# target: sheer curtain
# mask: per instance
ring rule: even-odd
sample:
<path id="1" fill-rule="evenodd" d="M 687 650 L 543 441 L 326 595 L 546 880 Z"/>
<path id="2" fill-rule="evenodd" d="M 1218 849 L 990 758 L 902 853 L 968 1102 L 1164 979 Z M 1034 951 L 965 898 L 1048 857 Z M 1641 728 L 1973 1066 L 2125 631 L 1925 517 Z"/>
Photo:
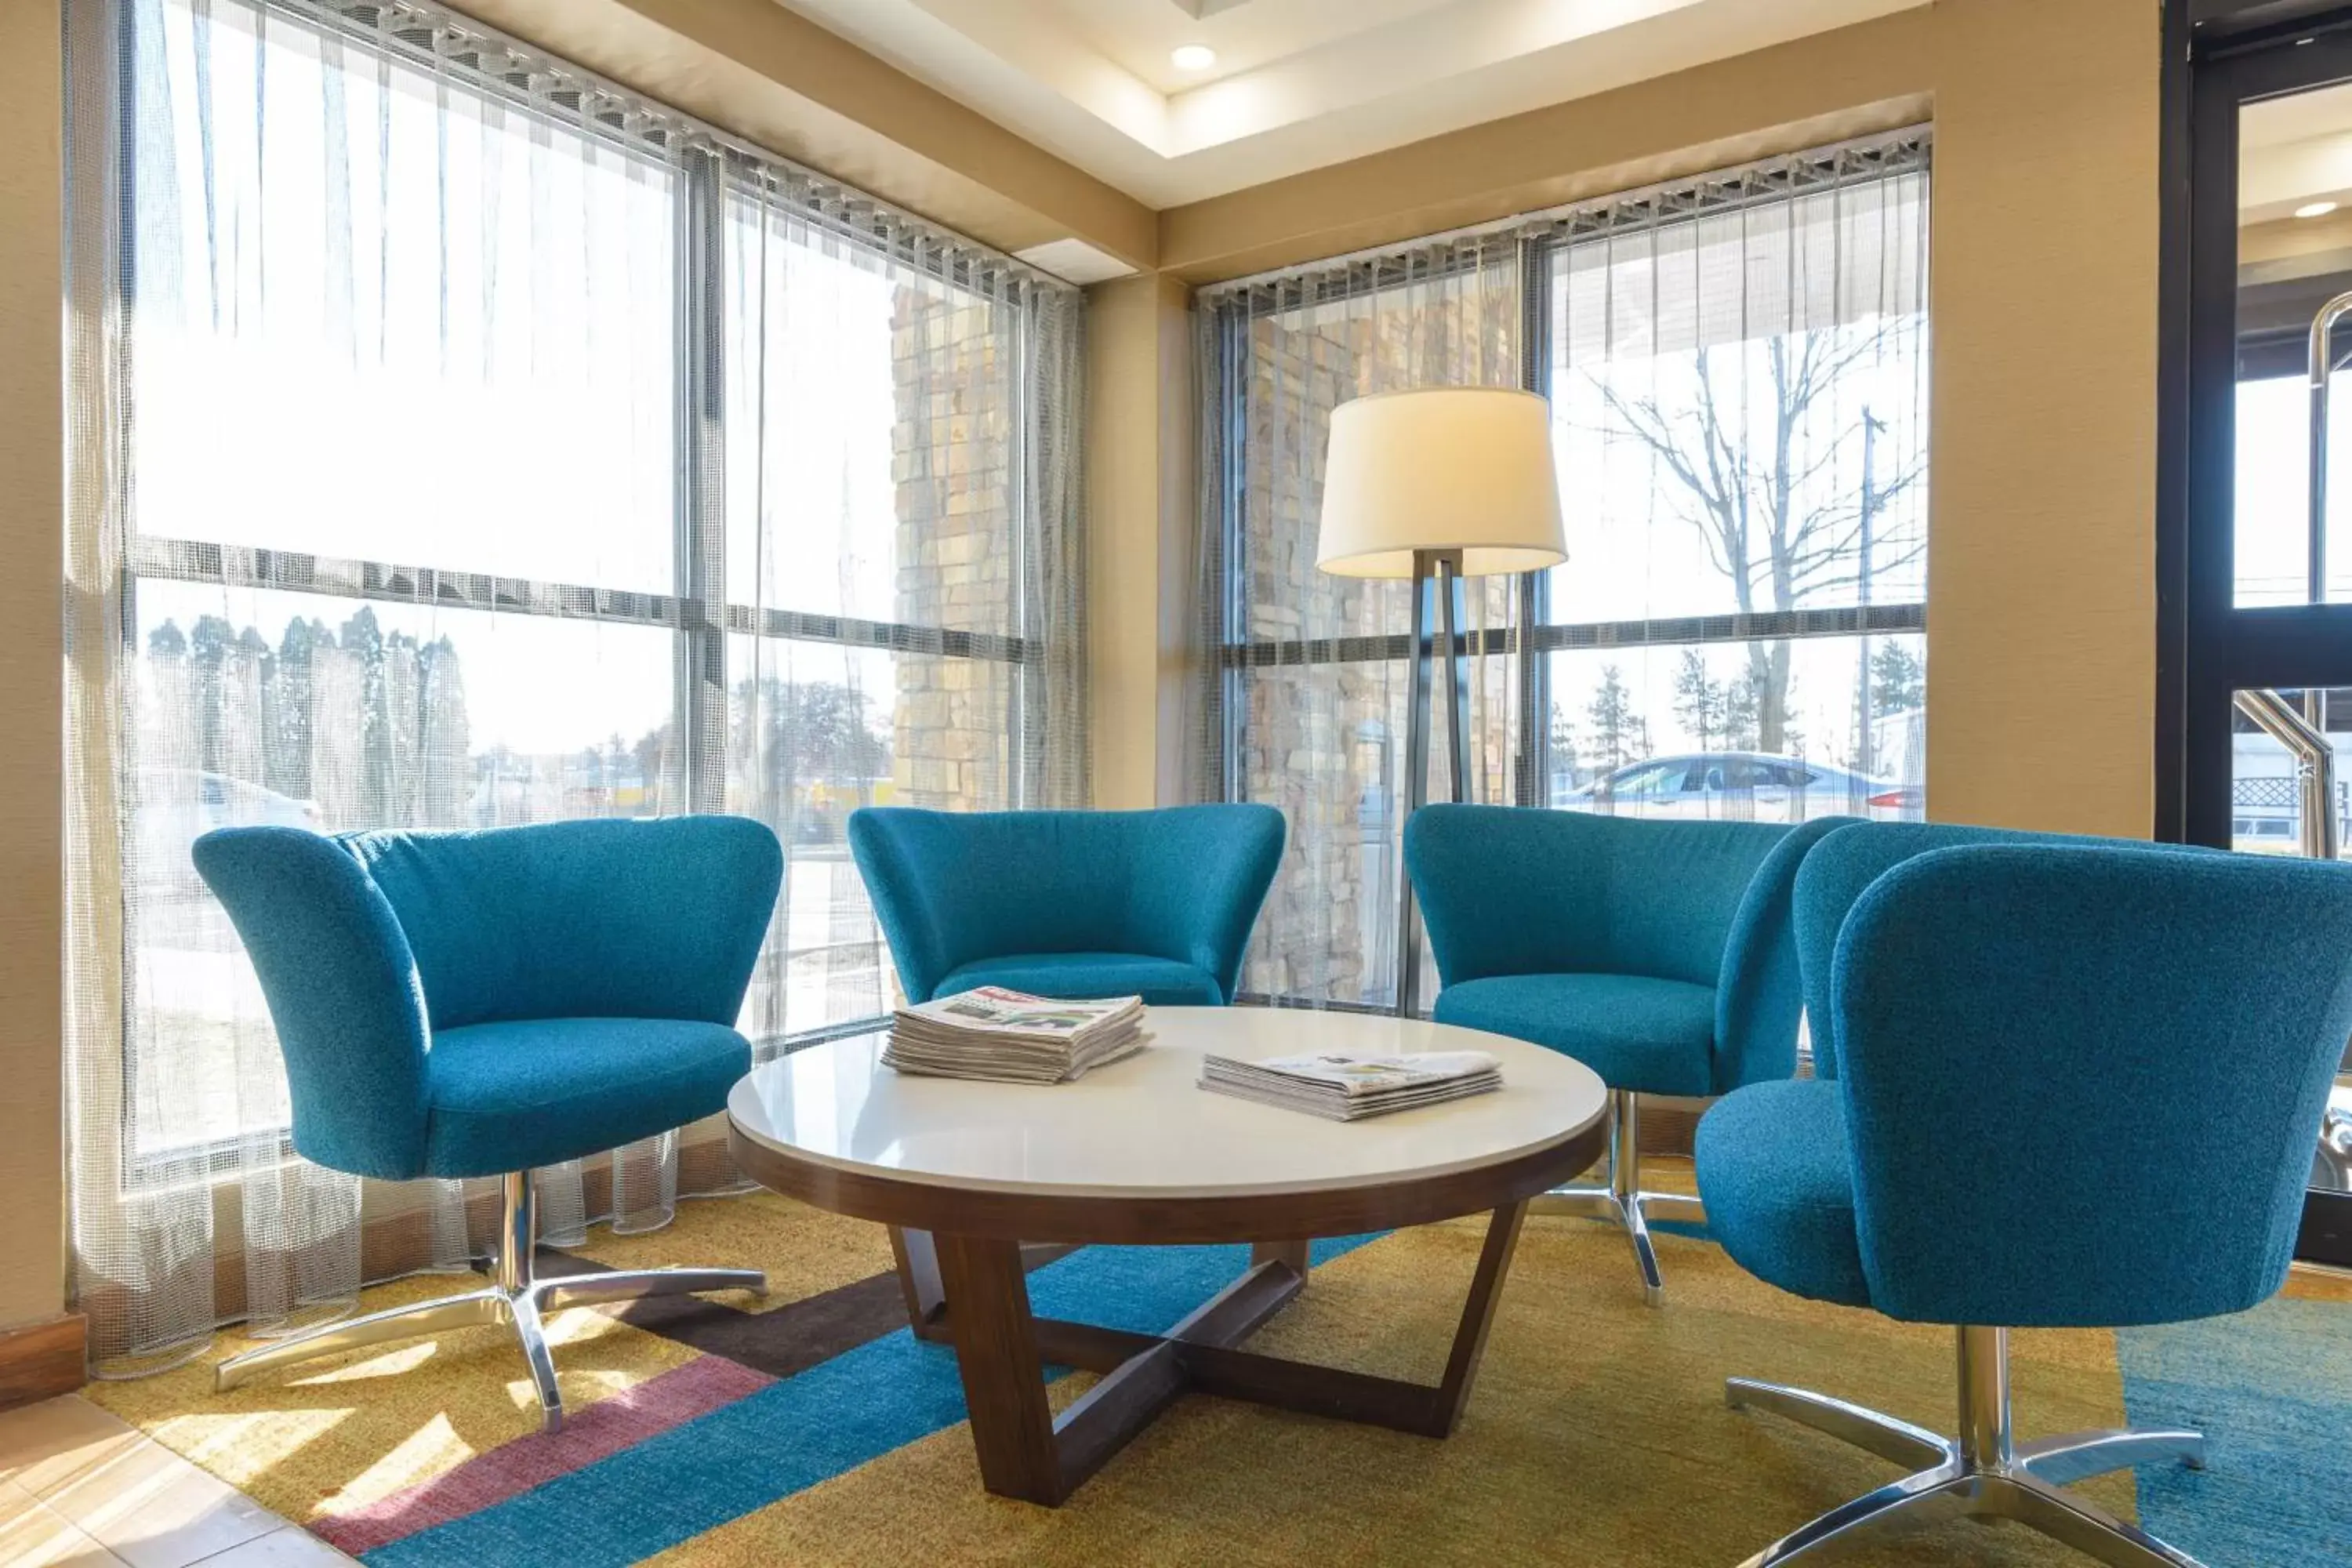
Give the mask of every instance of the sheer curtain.
<path id="1" fill-rule="evenodd" d="M 1401 883 L 1409 667 L 1410 584 L 1329 576 L 1315 565 L 1325 447 L 1332 409 L 1361 394 L 1426 385 L 1521 384 L 1523 286 L 1518 242 L 1506 234 L 1462 236 L 1203 292 L 1197 319 L 1204 391 L 1200 662 L 1210 671 L 1192 727 L 1198 756 L 1196 788 L 1204 797 L 1263 801 L 1281 807 L 1290 826 L 1285 858 L 1244 961 L 1242 993 L 1295 1004 L 1391 1006 L 1397 989 L 1393 910 Z M 1472 739 L 1470 799 L 1508 801 L 1521 733 L 1517 662 L 1506 654 L 1523 612 L 1513 579 L 1470 583 Z M 1435 748 L 1431 798 L 1446 798 L 1443 748 Z"/>
<path id="2" fill-rule="evenodd" d="M 1924 810 L 1929 204 L 1927 145 L 1915 135 L 1819 157 L 1807 176 L 1737 180 L 1712 204 L 1655 202 L 1599 212 L 1549 251 L 1543 269 L 1558 459 L 1574 482 L 1563 499 L 1570 562 L 1548 574 L 1542 630 L 1552 803 L 1649 815 L 1744 816 L 1781 821 L 1832 814 L 1917 816 Z"/>
<path id="3" fill-rule="evenodd" d="M 362 1279 L 466 1265 L 489 1236 L 488 1184 L 362 1184 L 293 1155 L 279 1054 L 251 967 L 187 857 L 195 836 L 230 823 L 468 828 L 584 816 L 736 809 L 773 825 L 792 867 L 741 1023 L 762 1057 L 887 1010 L 889 965 L 841 837 L 847 811 L 880 800 L 964 806 L 1083 799 L 1075 291 L 429 7 L 283 0 L 75 0 L 69 7 L 73 479 L 69 531 L 69 1071 L 73 1270 L 101 1375 L 152 1371 L 198 1352 L 220 1321 L 285 1332 L 351 1309 Z M 679 1194 L 740 1184 L 709 1124 L 541 1173 L 544 1240 L 665 1225 Z"/>
<path id="4" fill-rule="evenodd" d="M 1474 800 L 1685 816 L 1919 816 L 1923 811 L 1928 133 L 1916 128 L 1208 289 L 1199 298 L 1202 431 L 1193 773 L 1201 798 L 1271 800 L 1290 816 L 1291 843 L 1244 972 L 1245 991 L 1313 1006 L 1391 1005 L 1407 684 L 1407 588 L 1327 577 L 1313 566 L 1329 412 L 1346 398 L 1396 387 L 1471 384 L 1524 385 L 1552 399 L 1570 561 L 1532 579 L 1487 579 L 1473 595 Z"/>

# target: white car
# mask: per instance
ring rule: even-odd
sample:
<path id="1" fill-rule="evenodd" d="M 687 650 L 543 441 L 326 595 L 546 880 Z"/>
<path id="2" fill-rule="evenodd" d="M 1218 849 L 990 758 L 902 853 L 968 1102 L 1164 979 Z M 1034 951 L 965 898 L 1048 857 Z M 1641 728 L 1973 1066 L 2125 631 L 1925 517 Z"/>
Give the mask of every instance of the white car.
<path id="1" fill-rule="evenodd" d="M 319 830 L 319 815 L 315 805 L 250 782 L 205 770 L 151 768 L 137 773 L 138 798 L 133 805 L 133 845 L 139 881 L 150 885 L 195 885 L 189 847 L 205 833 L 230 826 L 276 825 Z"/>
<path id="2" fill-rule="evenodd" d="M 1748 752 L 1713 752 L 1647 759 L 1623 765 L 1583 785 L 1555 795 L 1555 805 L 1645 817 L 1794 822 L 1834 814 L 1885 819 L 1917 819 L 1924 797 L 1920 787 L 1870 778 L 1842 768 L 1805 759 Z"/>

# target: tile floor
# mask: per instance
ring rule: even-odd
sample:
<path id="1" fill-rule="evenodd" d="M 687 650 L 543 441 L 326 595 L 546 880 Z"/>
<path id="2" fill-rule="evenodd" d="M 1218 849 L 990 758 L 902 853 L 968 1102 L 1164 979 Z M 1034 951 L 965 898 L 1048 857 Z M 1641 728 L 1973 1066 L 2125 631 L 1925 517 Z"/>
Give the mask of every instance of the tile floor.
<path id="1" fill-rule="evenodd" d="M 79 1395 L 69 1395 L 0 1413 L 0 1568 L 306 1568 L 352 1562 Z"/>

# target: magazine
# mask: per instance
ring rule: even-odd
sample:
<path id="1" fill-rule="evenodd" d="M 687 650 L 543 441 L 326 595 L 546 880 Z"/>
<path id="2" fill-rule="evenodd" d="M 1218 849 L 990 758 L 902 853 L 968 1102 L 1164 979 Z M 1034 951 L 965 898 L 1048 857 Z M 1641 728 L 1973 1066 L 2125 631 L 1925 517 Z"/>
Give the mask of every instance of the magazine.
<path id="1" fill-rule="evenodd" d="M 1204 1056 L 1200 1088 L 1347 1122 L 1486 1093 L 1502 1088 L 1499 1060 L 1486 1052 L 1465 1051 L 1383 1056 L 1328 1053 L 1278 1058 L 1255 1062 L 1214 1055 Z"/>
<path id="2" fill-rule="evenodd" d="M 996 986 L 983 986 L 897 1011 L 882 1060 L 903 1073 L 981 1080 L 1045 1083 L 1073 1081 L 1093 1068 L 1134 1054 L 1149 1042 L 1140 996 L 1084 1001 L 1050 999 Z"/>

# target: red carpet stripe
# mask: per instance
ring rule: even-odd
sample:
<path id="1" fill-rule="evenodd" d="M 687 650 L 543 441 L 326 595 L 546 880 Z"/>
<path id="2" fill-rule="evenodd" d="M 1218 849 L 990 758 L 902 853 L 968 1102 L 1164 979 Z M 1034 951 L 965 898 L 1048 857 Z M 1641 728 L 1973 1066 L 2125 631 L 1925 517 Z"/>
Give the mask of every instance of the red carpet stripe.
<path id="1" fill-rule="evenodd" d="M 771 1376 L 719 1355 L 705 1355 L 568 1416 L 563 1430 L 555 1435 L 533 1434 L 472 1458 L 446 1472 L 352 1511 L 313 1519 L 306 1528 L 341 1551 L 356 1556 L 418 1531 L 495 1505 L 746 1396 L 776 1381 Z"/>

